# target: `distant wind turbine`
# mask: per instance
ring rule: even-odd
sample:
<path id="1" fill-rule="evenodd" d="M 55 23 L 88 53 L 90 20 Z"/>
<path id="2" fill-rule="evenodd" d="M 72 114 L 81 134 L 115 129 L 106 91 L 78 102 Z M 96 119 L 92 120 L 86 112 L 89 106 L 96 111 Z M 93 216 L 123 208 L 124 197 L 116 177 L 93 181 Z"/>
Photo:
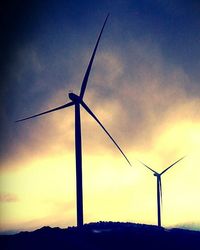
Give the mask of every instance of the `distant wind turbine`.
<path id="1" fill-rule="evenodd" d="M 162 187 L 161 176 L 173 166 L 183 159 L 185 158 L 185 156 L 181 158 L 168 167 L 160 173 L 158 173 L 154 170 L 148 166 L 144 163 L 140 161 L 139 162 L 145 166 L 147 168 L 154 173 L 154 175 L 157 179 L 157 210 L 158 216 L 157 214 L 158 218 L 158 226 L 161 227 L 161 210 L 162 194 Z"/>
<path id="2" fill-rule="evenodd" d="M 85 74 L 82 83 L 80 93 L 81 94 L 77 95 L 71 92 L 68 95 L 71 101 L 61 106 L 55 108 L 35 115 L 25 118 L 18 120 L 15 122 L 19 122 L 39 116 L 52 112 L 66 108 L 74 105 L 75 107 L 75 143 L 76 165 L 76 182 L 77 204 L 77 225 L 78 227 L 83 225 L 83 203 L 82 180 L 82 154 L 81 131 L 81 124 L 80 109 L 80 105 L 92 116 L 105 132 L 109 137 L 121 153 L 125 158 L 129 165 L 131 166 L 130 162 L 122 150 L 110 134 L 102 124 L 96 116 L 86 104 L 83 100 L 89 77 L 93 62 L 99 42 L 106 23 L 108 18 L 109 14 L 108 14 L 105 20 L 102 28 L 99 35 L 94 49 L 90 60 Z"/>

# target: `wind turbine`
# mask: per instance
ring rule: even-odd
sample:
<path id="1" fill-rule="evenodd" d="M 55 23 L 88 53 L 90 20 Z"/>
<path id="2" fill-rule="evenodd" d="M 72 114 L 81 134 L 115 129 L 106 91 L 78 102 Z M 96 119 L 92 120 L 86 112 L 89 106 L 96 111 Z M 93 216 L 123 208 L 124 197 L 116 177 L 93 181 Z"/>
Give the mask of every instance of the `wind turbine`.
<path id="1" fill-rule="evenodd" d="M 157 172 L 148 166 L 144 163 L 140 161 L 139 162 L 145 166 L 147 168 L 155 174 L 153 174 L 157 179 L 157 210 L 158 216 L 157 214 L 158 218 L 158 226 L 161 227 L 161 210 L 162 194 L 162 187 L 161 176 L 172 167 L 184 158 L 185 158 L 185 156 L 181 158 L 172 164 L 160 173 Z"/>
<path id="2" fill-rule="evenodd" d="M 63 105 L 47 111 L 33 115 L 34 116 L 27 117 L 16 121 L 16 122 L 20 122 L 26 120 L 52 112 L 66 108 L 74 105 L 75 107 L 75 138 L 76 172 L 76 183 L 77 205 L 77 226 L 79 227 L 83 225 L 83 203 L 82 180 L 82 153 L 81 130 L 81 122 L 80 109 L 80 105 L 92 116 L 105 132 L 109 137 L 121 153 L 125 158 L 129 165 L 131 166 L 130 162 L 122 150 L 110 134 L 96 116 L 86 104 L 83 100 L 84 95 L 86 90 L 87 84 L 92 66 L 99 42 L 103 31 L 108 18 L 109 14 L 108 14 L 105 20 L 99 35 L 95 46 L 90 60 L 82 82 L 80 93 L 79 95 L 69 92 L 68 96 L 71 101 Z"/>

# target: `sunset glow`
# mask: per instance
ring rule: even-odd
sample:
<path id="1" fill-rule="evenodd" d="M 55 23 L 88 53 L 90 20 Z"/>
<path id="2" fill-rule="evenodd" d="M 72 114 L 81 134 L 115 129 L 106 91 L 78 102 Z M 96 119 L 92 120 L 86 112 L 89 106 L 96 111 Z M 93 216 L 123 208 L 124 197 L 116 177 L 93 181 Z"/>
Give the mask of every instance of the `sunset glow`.
<path id="1" fill-rule="evenodd" d="M 156 37 L 158 33 L 147 36 L 135 34 L 138 29 L 128 25 L 127 30 L 122 29 L 132 16 L 119 16 L 114 8 L 101 42 L 89 79 L 85 101 L 122 148 L 132 163 L 131 168 L 101 128 L 85 111 L 81 109 L 82 127 L 83 161 L 84 222 L 105 221 L 120 221 L 153 224 L 157 224 L 156 179 L 151 172 L 138 162 L 140 160 L 159 172 L 183 156 L 187 157 L 162 176 L 163 194 L 162 221 L 165 227 L 183 227 L 200 229 L 200 201 L 199 197 L 200 189 L 199 179 L 200 173 L 200 94 L 198 73 L 191 77 L 193 71 L 184 67 L 173 54 L 169 59 Z M 12 121 L 22 117 L 46 110 L 68 102 L 68 92 L 72 90 L 79 94 L 80 85 L 98 32 L 104 17 L 106 7 L 95 15 L 79 14 L 87 19 L 87 24 L 80 27 L 81 19 L 70 26 L 67 19 L 61 24 L 67 27 L 65 35 L 56 32 L 56 24 L 50 29 L 48 23 L 40 20 L 42 26 L 46 31 L 46 37 L 42 30 L 37 31 L 33 39 L 17 47 L 9 67 L 10 74 L 5 84 L 12 95 L 9 102 L 4 103 L 5 109 L 2 113 L 2 120 L 5 124 L 2 137 L 3 143 L 0 180 L 0 232 L 36 229 L 45 225 L 64 227 L 76 225 L 76 194 L 74 138 L 74 106 L 39 118 L 17 124 Z M 134 18 L 140 23 L 142 18 L 142 13 Z M 43 49 L 43 42 L 47 42 L 47 48 Z M 123 34 L 127 36 L 126 42 L 122 38 Z M 54 43 L 52 36 L 58 36 Z M 84 37 L 82 29 L 87 30 Z M 166 7 L 166 14 L 171 9 Z M 73 18 L 68 17 L 71 24 Z M 68 7 L 74 10 L 74 6 Z"/>

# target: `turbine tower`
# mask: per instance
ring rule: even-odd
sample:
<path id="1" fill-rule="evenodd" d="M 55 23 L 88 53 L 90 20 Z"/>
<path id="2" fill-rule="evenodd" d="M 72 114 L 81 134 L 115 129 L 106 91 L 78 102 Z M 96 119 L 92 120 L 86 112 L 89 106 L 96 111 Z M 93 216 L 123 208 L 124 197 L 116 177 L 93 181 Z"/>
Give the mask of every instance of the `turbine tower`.
<path id="1" fill-rule="evenodd" d="M 161 176 L 173 166 L 183 159 L 184 157 L 185 159 L 185 156 L 181 158 L 172 164 L 160 173 L 157 172 L 148 166 L 144 163 L 140 161 L 140 163 L 144 165 L 147 168 L 155 174 L 152 174 L 156 177 L 157 181 L 157 214 L 158 226 L 161 227 L 161 210 L 162 194 L 162 187 Z"/>
<path id="2" fill-rule="evenodd" d="M 29 117 L 18 120 L 15 122 L 20 122 L 26 120 L 52 112 L 66 108 L 74 105 L 75 107 L 75 141 L 76 175 L 76 183 L 77 205 L 77 226 L 79 227 L 83 225 L 83 202 L 82 179 L 82 153 L 81 130 L 81 122 L 80 109 L 80 105 L 92 116 L 105 132 L 109 137 L 121 153 L 128 163 L 131 166 L 130 162 L 122 150 L 117 143 L 103 125 L 97 117 L 86 104 L 83 100 L 84 95 L 86 90 L 87 84 L 92 66 L 99 42 L 103 31 L 108 18 L 109 14 L 108 14 L 105 20 L 102 28 L 99 35 L 91 57 L 86 71 L 82 82 L 80 93 L 79 95 L 75 94 L 71 92 L 68 94 L 69 98 L 71 101 L 63 105 L 47 111 L 40 113 L 34 115 Z"/>

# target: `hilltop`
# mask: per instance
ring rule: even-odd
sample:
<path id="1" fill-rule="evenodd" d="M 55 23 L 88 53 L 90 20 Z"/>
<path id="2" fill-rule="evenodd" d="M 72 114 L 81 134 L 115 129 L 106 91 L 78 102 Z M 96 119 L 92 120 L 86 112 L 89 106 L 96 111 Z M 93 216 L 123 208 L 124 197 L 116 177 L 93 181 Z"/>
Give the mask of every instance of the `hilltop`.
<path id="1" fill-rule="evenodd" d="M 9 250 L 14 249 L 27 250 L 38 250 L 43 249 L 47 250 L 51 249 L 82 250 L 91 250 L 132 249 L 154 249 L 152 250 L 163 249 L 178 250 L 189 249 L 187 250 L 199 249 L 200 243 L 200 231 L 195 231 L 180 229 L 169 229 L 159 228 L 156 226 L 142 224 L 111 222 L 99 222 L 97 223 L 93 223 L 85 224 L 82 228 L 72 227 L 65 229 L 47 227 L 43 227 L 32 232 L 23 232 L 13 235 L 0 235 L 0 241 L 1 249 Z"/>

